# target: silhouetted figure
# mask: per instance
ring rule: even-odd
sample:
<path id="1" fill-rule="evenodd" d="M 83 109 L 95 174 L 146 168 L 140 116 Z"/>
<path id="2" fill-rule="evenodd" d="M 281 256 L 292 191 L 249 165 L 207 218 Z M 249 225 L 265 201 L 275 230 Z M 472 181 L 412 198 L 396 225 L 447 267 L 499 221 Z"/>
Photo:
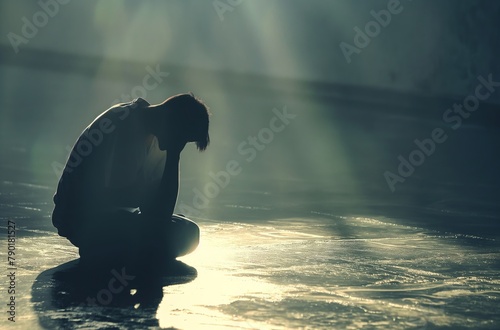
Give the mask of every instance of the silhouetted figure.
<path id="1" fill-rule="evenodd" d="M 151 105 L 142 98 L 113 106 L 97 117 L 82 133 L 72 150 L 58 185 L 54 200 L 55 206 L 52 216 L 52 220 L 60 235 L 69 239 L 79 250 L 82 261 L 97 262 L 119 262 L 129 264 L 145 264 L 175 258 L 192 252 L 199 244 L 199 229 L 197 225 L 182 215 L 173 215 L 179 187 L 179 170 L 180 154 L 187 142 L 195 142 L 201 152 L 209 145 L 209 114 L 206 106 L 191 94 L 181 94 L 171 97 L 159 105 Z"/>

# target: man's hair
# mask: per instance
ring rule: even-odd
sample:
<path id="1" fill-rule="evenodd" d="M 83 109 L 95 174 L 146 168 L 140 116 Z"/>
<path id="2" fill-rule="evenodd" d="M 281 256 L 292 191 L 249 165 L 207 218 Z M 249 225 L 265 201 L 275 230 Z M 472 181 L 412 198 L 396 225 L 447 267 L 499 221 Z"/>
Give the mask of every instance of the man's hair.
<path id="1" fill-rule="evenodd" d="M 176 120 L 178 120 L 180 124 L 193 129 L 195 142 L 197 147 L 200 151 L 204 151 L 210 143 L 208 128 L 209 128 L 209 119 L 210 113 L 207 106 L 200 99 L 196 98 L 192 92 L 175 95 L 167 99 L 164 103 Z"/>

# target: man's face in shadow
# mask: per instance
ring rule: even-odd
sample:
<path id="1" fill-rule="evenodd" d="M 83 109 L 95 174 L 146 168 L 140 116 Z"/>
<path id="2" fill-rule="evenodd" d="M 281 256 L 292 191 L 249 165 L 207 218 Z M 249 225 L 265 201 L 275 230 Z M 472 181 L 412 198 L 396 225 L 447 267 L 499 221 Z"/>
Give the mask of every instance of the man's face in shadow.
<path id="1" fill-rule="evenodd" d="M 197 141 L 194 137 L 195 135 L 193 126 L 184 120 L 174 117 L 169 117 L 165 114 L 162 119 L 163 125 L 159 125 L 159 129 L 153 134 L 157 137 L 160 150 L 165 151 L 182 149 L 183 146 L 187 143 Z"/>

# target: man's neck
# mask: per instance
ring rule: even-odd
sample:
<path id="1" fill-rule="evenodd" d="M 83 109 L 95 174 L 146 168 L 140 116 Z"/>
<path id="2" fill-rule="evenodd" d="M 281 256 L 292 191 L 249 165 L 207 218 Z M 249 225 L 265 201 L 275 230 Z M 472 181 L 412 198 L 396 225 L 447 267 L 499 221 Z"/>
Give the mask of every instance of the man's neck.
<path id="1" fill-rule="evenodd" d="M 150 105 L 143 109 L 143 118 L 145 127 L 153 133 L 155 130 L 155 128 L 160 128 L 159 125 L 163 126 L 168 117 L 168 112 L 164 108 L 164 104 L 159 104 L 157 105 Z"/>

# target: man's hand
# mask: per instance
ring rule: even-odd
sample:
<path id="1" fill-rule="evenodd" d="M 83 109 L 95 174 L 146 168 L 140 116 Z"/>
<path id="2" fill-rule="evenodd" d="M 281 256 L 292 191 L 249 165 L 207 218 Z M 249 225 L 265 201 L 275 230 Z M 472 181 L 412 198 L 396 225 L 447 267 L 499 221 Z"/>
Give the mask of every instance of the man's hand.
<path id="1" fill-rule="evenodd" d="M 168 128 L 163 137 L 163 141 L 161 141 L 167 151 L 167 156 L 174 155 L 179 155 L 184 148 L 188 140 L 184 131 L 182 131 L 180 127 L 176 126 L 172 126 Z M 161 138 L 158 139 L 161 140 Z"/>

